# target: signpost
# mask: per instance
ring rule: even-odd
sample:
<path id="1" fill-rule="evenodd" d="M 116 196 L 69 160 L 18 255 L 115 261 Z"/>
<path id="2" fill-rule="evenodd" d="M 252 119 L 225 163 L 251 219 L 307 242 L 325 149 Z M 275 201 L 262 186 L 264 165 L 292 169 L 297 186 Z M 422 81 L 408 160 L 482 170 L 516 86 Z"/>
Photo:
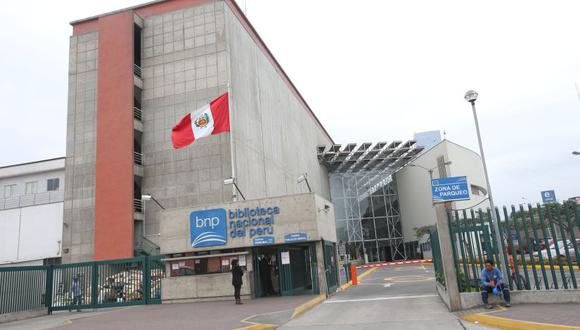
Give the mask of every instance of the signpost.
<path id="1" fill-rule="evenodd" d="M 553 203 L 557 202 L 557 201 L 554 190 L 550 190 L 546 191 L 543 191 L 541 192 L 543 203 Z"/>
<path id="2" fill-rule="evenodd" d="M 466 176 L 460 176 L 458 177 L 453 177 L 432 179 L 432 194 L 433 202 L 436 203 L 463 200 L 470 200 L 469 187 Z"/>

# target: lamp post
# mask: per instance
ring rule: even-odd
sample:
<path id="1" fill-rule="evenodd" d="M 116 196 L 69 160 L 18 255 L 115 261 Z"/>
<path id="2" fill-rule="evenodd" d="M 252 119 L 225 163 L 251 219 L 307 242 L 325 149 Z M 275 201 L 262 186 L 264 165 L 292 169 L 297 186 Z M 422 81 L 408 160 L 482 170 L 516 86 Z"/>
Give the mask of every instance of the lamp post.
<path id="1" fill-rule="evenodd" d="M 141 194 L 143 195 L 141 197 L 142 201 L 146 201 L 153 200 L 158 206 L 164 210 L 166 209 L 151 195 L 147 194 Z"/>
<path id="2" fill-rule="evenodd" d="M 427 168 L 421 165 L 411 163 L 407 165 L 411 167 L 416 167 L 421 168 L 425 170 L 429 173 L 430 179 L 429 184 L 430 188 L 432 185 L 433 177 L 433 173 L 434 169 L 438 168 L 438 166 L 436 166 L 432 168 Z M 450 161 L 448 161 L 443 163 L 444 166 L 450 165 L 453 163 Z M 435 204 L 433 201 L 432 203 L 433 207 Z"/>
<path id="3" fill-rule="evenodd" d="M 475 105 L 475 101 L 477 100 L 478 94 L 475 90 L 470 90 L 465 93 L 464 99 L 471 104 L 478 140 L 479 146 L 487 187 L 488 197 L 490 205 L 491 211 L 491 215 L 497 243 L 499 262 L 500 265 L 502 265 L 501 270 L 502 268 L 503 277 L 507 279 L 507 269 L 504 268 L 505 262 L 504 252 L 501 248 L 501 243 L 504 238 L 500 236 L 499 227 L 499 220 L 496 215 L 495 208 L 493 200 L 491 187 L 486 164 L 482 142 L 476 110 Z"/>
<path id="4" fill-rule="evenodd" d="M 232 177 L 225 179 L 224 180 L 224 185 L 231 185 L 233 184 L 235 188 L 238 192 L 242 198 L 243 200 L 247 200 L 246 199 L 243 194 L 240 190 L 236 183 L 236 179 Z M 236 197 L 234 195 L 234 201 L 236 201 Z"/>
<path id="5" fill-rule="evenodd" d="M 297 178 L 297 183 L 306 182 L 306 184 L 308 188 L 309 192 L 313 192 L 312 191 L 307 178 L 308 177 L 307 173 L 304 173 Z"/>

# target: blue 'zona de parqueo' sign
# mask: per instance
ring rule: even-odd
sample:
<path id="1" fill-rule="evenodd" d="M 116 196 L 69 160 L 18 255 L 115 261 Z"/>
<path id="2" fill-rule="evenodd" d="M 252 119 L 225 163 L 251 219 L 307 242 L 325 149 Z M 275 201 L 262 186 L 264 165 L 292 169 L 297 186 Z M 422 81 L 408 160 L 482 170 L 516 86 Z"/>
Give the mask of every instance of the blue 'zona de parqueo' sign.
<path id="1" fill-rule="evenodd" d="M 434 202 L 443 202 L 461 200 L 466 200 L 470 199 L 469 191 L 469 187 L 466 176 L 460 176 L 458 177 L 440 178 L 432 180 L 432 196 Z"/>

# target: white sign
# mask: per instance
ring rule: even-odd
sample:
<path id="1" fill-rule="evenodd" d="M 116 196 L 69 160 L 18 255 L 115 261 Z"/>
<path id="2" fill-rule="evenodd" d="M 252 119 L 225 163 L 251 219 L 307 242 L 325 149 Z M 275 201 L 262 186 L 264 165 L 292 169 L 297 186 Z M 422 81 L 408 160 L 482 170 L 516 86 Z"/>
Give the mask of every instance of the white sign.
<path id="1" fill-rule="evenodd" d="M 288 264 L 290 264 L 290 256 L 288 251 L 284 252 L 281 252 L 281 260 L 283 265 Z"/>
<path id="2" fill-rule="evenodd" d="M 174 270 L 178 270 L 179 268 L 179 264 L 175 263 L 174 262 L 171 266 L 171 269 Z"/>
<path id="3" fill-rule="evenodd" d="M 241 267 L 247 266 L 246 265 L 246 256 L 244 255 L 240 255 L 238 260 L 240 268 Z"/>

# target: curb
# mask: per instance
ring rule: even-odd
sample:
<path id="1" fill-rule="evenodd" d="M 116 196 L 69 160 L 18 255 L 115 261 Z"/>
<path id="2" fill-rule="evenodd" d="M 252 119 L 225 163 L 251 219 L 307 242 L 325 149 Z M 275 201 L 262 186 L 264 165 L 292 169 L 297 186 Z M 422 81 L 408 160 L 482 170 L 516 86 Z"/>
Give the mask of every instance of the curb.
<path id="1" fill-rule="evenodd" d="M 495 328 L 510 330 L 576 330 L 580 329 L 579 327 L 546 323 L 542 323 L 518 320 L 495 316 L 487 315 L 496 311 L 481 313 L 477 313 L 463 316 L 462 319 L 470 322 L 488 326 L 497 327 Z"/>
<path id="2" fill-rule="evenodd" d="M 290 319 L 294 319 L 299 316 L 303 314 L 316 306 L 326 300 L 326 295 L 319 295 L 319 296 L 295 308 L 293 313 Z"/>

